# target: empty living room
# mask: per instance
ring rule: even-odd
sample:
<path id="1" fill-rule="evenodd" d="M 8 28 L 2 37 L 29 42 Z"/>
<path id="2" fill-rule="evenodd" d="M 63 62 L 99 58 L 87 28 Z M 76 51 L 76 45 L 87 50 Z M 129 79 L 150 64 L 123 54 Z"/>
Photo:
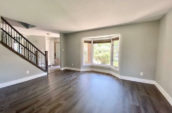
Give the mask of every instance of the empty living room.
<path id="1" fill-rule="evenodd" d="M 81 0 L 0 0 L 0 113 L 172 113 L 172 0 Z"/>

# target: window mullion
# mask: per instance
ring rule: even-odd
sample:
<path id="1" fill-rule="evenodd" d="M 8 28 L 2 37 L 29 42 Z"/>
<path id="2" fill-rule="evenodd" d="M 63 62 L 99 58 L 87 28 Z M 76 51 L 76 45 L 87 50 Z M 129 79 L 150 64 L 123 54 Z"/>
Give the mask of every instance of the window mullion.
<path id="1" fill-rule="evenodd" d="M 93 64 L 93 55 L 94 51 L 93 46 L 93 40 L 91 40 L 91 64 Z"/>
<path id="2" fill-rule="evenodd" d="M 111 62 L 110 63 L 112 67 L 113 65 L 113 47 L 114 49 L 113 44 L 113 40 L 111 38 Z"/>

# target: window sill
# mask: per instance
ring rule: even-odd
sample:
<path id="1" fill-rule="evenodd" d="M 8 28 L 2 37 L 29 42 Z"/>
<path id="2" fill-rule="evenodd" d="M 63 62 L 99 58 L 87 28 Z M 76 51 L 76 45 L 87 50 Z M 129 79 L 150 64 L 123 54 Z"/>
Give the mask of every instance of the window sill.
<path id="1" fill-rule="evenodd" d="M 108 68 L 112 69 L 116 71 L 119 71 L 119 68 L 109 65 L 97 64 L 85 64 L 82 66 L 87 66 L 85 67 L 89 66 L 87 67 L 91 66 L 96 67 L 101 67 Z"/>

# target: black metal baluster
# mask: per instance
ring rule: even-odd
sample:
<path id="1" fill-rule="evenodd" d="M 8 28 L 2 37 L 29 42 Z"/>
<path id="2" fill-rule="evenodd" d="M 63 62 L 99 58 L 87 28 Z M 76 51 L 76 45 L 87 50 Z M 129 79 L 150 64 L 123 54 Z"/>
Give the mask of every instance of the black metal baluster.
<path id="1" fill-rule="evenodd" d="M 8 47 L 8 36 L 7 34 L 6 40 L 6 44 Z M 7 26 L 7 32 L 8 34 L 8 30 L 9 28 L 7 24 Z"/>
<path id="2" fill-rule="evenodd" d="M 12 49 L 12 37 L 10 40 L 10 46 Z M 11 35 L 13 38 L 13 30 L 11 28 Z"/>
<path id="3" fill-rule="evenodd" d="M 7 41 L 7 35 L 6 33 L 5 40 L 5 44 Z M 7 31 L 7 26 L 5 26 L 5 30 Z"/>
<path id="4" fill-rule="evenodd" d="M 20 46 L 21 48 L 20 44 L 21 44 L 20 38 L 21 36 L 19 34 L 19 53 L 21 53 L 21 49 Z"/>
<path id="5" fill-rule="evenodd" d="M 29 43 L 27 41 L 27 45 L 28 53 L 28 60 L 29 58 Z"/>
<path id="6" fill-rule="evenodd" d="M 26 47 L 25 49 L 26 45 L 26 40 L 24 40 L 24 47 L 25 45 L 24 50 L 24 55 L 26 58 Z"/>

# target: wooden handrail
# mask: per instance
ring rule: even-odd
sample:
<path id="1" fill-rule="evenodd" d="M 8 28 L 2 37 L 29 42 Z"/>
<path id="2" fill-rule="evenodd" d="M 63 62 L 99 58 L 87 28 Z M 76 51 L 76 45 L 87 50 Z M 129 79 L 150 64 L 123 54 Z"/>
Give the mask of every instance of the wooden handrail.
<path id="1" fill-rule="evenodd" d="M 12 36 L 7 32 L 3 29 L 1 28 L 2 31 L 6 33 L 6 34 L 12 38 L 14 39 L 12 40 L 14 40 L 18 43 L 20 43 L 20 45 L 29 51 L 29 49 L 22 44 Z M 30 52 L 33 54 L 36 54 L 31 51 Z"/>
<path id="2" fill-rule="evenodd" d="M 1 31 L 2 32 L 1 34 L 0 43 L 12 51 L 32 64 L 36 66 L 40 69 L 47 72 L 48 70 L 48 53 L 46 50 L 44 54 L 41 50 L 40 50 L 33 44 L 27 39 L 18 31 L 8 22 L 2 17 L 1 18 L 2 22 Z M 17 47 L 14 47 L 15 46 Z"/>

